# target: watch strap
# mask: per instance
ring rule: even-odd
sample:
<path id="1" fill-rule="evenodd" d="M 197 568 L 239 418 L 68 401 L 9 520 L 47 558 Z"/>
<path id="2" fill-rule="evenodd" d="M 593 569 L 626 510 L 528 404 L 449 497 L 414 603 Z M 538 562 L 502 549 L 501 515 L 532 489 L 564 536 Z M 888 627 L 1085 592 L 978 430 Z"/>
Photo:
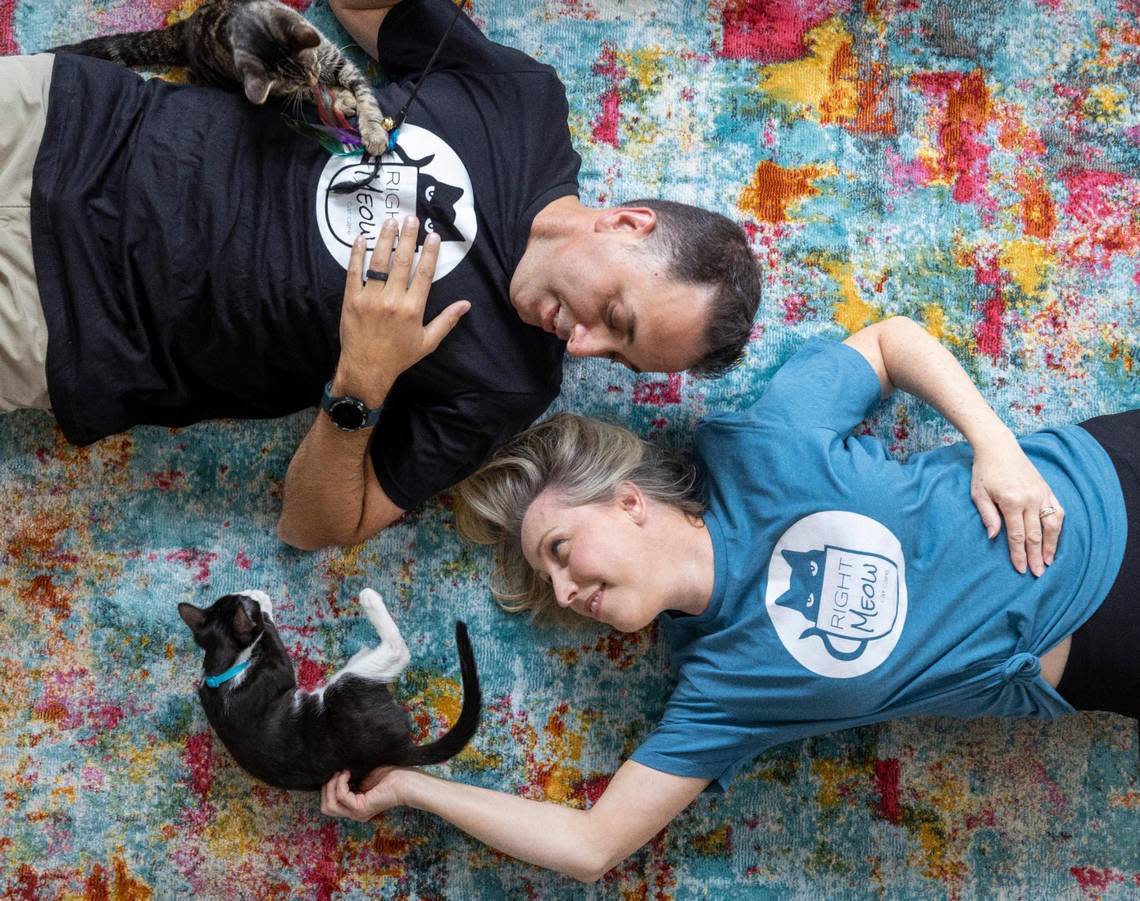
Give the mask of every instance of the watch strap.
<path id="1" fill-rule="evenodd" d="M 350 395 L 336 396 L 331 394 L 332 382 L 331 380 L 325 385 L 320 405 L 320 409 L 332 418 L 335 425 L 343 431 L 353 431 L 376 426 L 383 408 L 382 404 L 374 408 L 370 408 L 362 401 Z M 336 421 L 333 415 L 333 407 L 340 404 L 348 404 L 359 409 L 363 417 L 360 424 L 351 428 L 347 428 Z"/>

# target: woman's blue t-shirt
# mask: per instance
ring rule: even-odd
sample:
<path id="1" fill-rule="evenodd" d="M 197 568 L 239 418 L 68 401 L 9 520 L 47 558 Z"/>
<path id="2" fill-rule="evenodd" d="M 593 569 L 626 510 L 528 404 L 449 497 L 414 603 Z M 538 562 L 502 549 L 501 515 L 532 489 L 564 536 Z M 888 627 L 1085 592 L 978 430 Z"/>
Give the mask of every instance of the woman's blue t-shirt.
<path id="1" fill-rule="evenodd" d="M 1056 559 L 1040 578 L 1015 572 L 1003 534 L 990 542 L 970 496 L 973 451 L 963 442 L 895 462 L 879 439 L 850 433 L 881 400 L 880 380 L 862 355 L 844 344 L 814 339 L 782 367 L 761 399 L 746 412 L 709 419 L 697 432 L 696 451 L 709 491 L 708 523 L 717 567 L 710 606 L 697 617 L 662 615 L 679 681 L 659 726 L 633 754 L 633 760 L 667 773 L 713 779 L 722 787 L 759 753 L 789 740 L 908 715 L 1053 717 L 1073 710 L 1040 675 L 1039 656 L 1079 628 L 1106 596 L 1122 562 L 1127 530 L 1122 493 L 1111 461 L 1097 442 L 1079 426 L 1041 430 L 1019 442 L 1066 510 Z"/>

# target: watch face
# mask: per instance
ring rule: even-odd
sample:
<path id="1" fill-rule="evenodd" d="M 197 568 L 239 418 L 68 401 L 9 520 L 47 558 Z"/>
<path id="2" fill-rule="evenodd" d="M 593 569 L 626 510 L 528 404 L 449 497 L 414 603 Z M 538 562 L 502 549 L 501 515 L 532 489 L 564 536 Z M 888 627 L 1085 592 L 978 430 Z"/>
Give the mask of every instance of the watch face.
<path id="1" fill-rule="evenodd" d="M 328 413 L 334 424 L 343 430 L 350 431 L 358 430 L 364 425 L 366 418 L 366 409 L 361 402 L 351 398 L 341 398 L 330 406 Z"/>

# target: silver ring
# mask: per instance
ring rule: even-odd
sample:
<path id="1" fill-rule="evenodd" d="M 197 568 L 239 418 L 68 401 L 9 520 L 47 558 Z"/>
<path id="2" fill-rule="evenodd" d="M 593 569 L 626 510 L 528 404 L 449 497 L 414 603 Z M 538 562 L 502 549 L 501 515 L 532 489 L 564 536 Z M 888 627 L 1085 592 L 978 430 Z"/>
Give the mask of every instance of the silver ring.
<path id="1" fill-rule="evenodd" d="M 388 273 L 370 269 L 365 272 L 366 277 L 369 281 L 374 280 L 382 282 L 386 282 L 388 278 Z"/>
<path id="2" fill-rule="evenodd" d="M 1041 509 L 1039 512 L 1039 518 L 1043 519 L 1051 515 L 1053 515 L 1057 512 L 1055 507 L 1050 505 Z"/>

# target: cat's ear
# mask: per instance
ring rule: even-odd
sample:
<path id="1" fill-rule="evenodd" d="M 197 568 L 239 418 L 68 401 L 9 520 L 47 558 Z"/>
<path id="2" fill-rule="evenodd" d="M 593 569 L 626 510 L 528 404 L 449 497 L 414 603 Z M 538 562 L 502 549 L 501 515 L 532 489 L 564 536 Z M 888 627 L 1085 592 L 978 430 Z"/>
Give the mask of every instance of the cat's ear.
<path id="1" fill-rule="evenodd" d="M 294 47 L 298 49 L 305 49 L 314 48 L 320 45 L 322 39 L 319 31 L 307 22 L 300 21 L 293 24 L 289 30 L 289 37 Z"/>
<path id="2" fill-rule="evenodd" d="M 208 617 L 206 611 L 191 604 L 183 602 L 178 605 L 178 611 L 181 618 L 196 636 Z"/>
<path id="3" fill-rule="evenodd" d="M 235 65 L 242 82 L 245 94 L 250 102 L 256 105 L 262 105 L 266 100 L 272 86 L 272 81 L 269 77 L 263 65 L 251 54 L 240 52 L 235 54 Z"/>
<path id="4" fill-rule="evenodd" d="M 244 643 L 252 639 L 252 635 L 256 628 L 254 623 L 245 609 L 244 605 L 239 604 L 236 608 L 232 622 L 232 628 L 234 636 Z"/>

